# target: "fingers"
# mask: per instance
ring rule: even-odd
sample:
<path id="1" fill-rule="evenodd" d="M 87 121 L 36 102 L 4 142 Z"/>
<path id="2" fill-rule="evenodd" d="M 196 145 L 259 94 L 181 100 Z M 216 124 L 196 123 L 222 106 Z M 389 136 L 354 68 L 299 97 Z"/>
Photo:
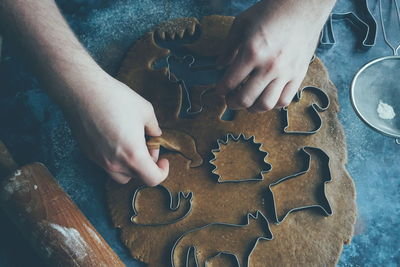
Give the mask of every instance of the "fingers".
<path id="1" fill-rule="evenodd" d="M 261 112 L 271 110 L 275 107 L 281 94 L 282 90 L 282 89 L 285 85 L 285 80 L 279 79 L 275 79 L 267 86 L 263 92 L 255 102 L 254 105 L 249 108 L 250 113 L 251 112 Z"/>
<path id="2" fill-rule="evenodd" d="M 277 104 L 277 107 L 287 107 L 292 101 L 294 97 L 297 92 L 301 82 L 297 82 L 291 81 L 288 83 L 287 83 L 282 92 Z"/>
<path id="3" fill-rule="evenodd" d="M 169 163 L 167 159 L 159 159 L 158 162 L 154 162 L 151 157 L 146 157 L 141 160 L 139 165 L 135 164 L 130 166 L 134 172 L 138 174 L 144 183 L 149 186 L 155 186 L 163 182 L 167 178 L 169 170 Z"/>
<path id="4" fill-rule="evenodd" d="M 251 107 L 263 91 L 267 85 L 272 81 L 272 75 L 268 72 L 265 76 L 265 71 L 257 70 L 251 74 L 250 78 L 246 81 L 244 85 L 239 91 L 227 96 L 226 99 L 229 109 L 246 109 Z"/>
<path id="5" fill-rule="evenodd" d="M 216 86 L 216 90 L 218 94 L 225 95 L 231 91 L 237 88 L 240 84 L 250 73 L 254 67 L 252 63 L 249 59 L 245 54 L 244 49 L 240 49 L 240 50 L 230 66 L 229 67 L 223 77 Z"/>
<path id="6" fill-rule="evenodd" d="M 149 136 L 161 136 L 162 132 L 159 126 L 153 107 L 149 103 L 150 107 L 148 113 L 148 118 L 146 122 L 145 123 L 145 133 Z"/>
<path id="7" fill-rule="evenodd" d="M 119 173 L 120 172 L 115 172 L 107 171 L 107 172 L 112 179 L 121 184 L 126 184 L 130 181 L 131 177 L 130 177 L 125 174 Z"/>
<path id="8" fill-rule="evenodd" d="M 149 149 L 149 151 L 150 155 L 154 162 L 157 162 L 158 161 L 160 149 Z"/>
<path id="9" fill-rule="evenodd" d="M 216 62 L 218 66 L 225 66 L 229 64 L 232 61 L 236 54 L 239 46 L 240 45 L 240 41 L 239 37 L 240 35 L 238 31 L 239 31 L 239 26 L 236 20 L 235 20 L 232 25 L 229 31 L 228 36 L 225 40 L 223 46 L 222 45 L 223 50 L 221 54 L 218 58 Z"/>

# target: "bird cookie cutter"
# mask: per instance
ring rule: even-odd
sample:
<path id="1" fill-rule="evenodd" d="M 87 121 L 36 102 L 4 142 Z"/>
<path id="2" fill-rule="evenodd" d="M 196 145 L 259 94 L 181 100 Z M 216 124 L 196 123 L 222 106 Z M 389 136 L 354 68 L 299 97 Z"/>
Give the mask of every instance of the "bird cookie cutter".
<path id="1" fill-rule="evenodd" d="M 224 139 L 217 139 L 217 143 L 218 147 L 216 149 L 212 149 L 211 151 L 214 157 L 208 162 L 215 168 L 212 170 L 212 174 L 216 175 L 219 178 L 217 179 L 218 183 L 233 183 L 257 181 L 263 181 L 263 174 L 270 172 L 273 166 L 264 159 L 270 154 L 262 149 L 263 144 L 255 141 L 255 136 L 246 137 L 242 132 L 236 136 L 232 133 L 228 133 Z M 258 151 L 263 154 L 263 161 L 265 165 L 265 169 L 261 170 L 259 174 L 255 177 L 247 179 L 231 180 L 223 180 L 223 178 L 218 172 L 218 168 L 215 163 L 217 160 L 217 155 L 221 150 L 221 145 L 228 145 L 230 141 L 237 142 L 240 140 L 245 141 L 250 141 L 252 145 L 258 145 Z"/>
<path id="2" fill-rule="evenodd" d="M 328 155 L 321 149 L 315 147 L 305 146 L 300 149 L 300 152 L 304 153 L 307 158 L 308 163 L 306 169 L 297 173 L 284 177 L 273 183 L 268 186 L 268 190 L 272 197 L 273 210 L 275 223 L 280 224 L 287 218 L 287 216 L 291 213 L 298 211 L 309 209 L 319 209 L 326 215 L 324 216 L 329 216 L 333 214 L 332 208 L 328 198 L 326 194 L 326 184 L 332 181 L 332 178 L 329 163 L 330 160 Z M 319 204 L 302 206 L 293 208 L 287 211 L 283 216 L 279 217 L 277 211 L 275 197 L 273 191 L 273 187 L 286 181 L 291 179 L 295 179 L 309 172 L 311 167 L 311 154 L 306 150 L 308 149 L 315 150 L 322 153 L 324 155 L 326 164 L 328 167 L 328 179 L 324 180 L 323 191 L 323 200 L 327 206 L 325 207 Z"/>
<path id="3" fill-rule="evenodd" d="M 175 256 L 176 251 L 181 242 L 184 243 L 186 236 L 200 232 L 212 228 L 218 227 L 222 227 L 230 229 L 242 229 L 251 224 L 251 220 L 262 220 L 262 223 L 265 223 L 265 229 L 261 229 L 264 231 L 255 240 L 251 240 L 251 243 L 255 243 L 247 256 L 241 255 L 243 257 L 238 257 L 238 255 L 229 251 L 229 248 L 222 251 L 218 251 L 209 257 L 204 257 L 205 259 L 200 264 L 197 256 L 197 252 L 196 245 L 190 244 L 192 245 L 187 246 L 186 254 L 184 258 L 185 260 L 185 267 L 189 266 L 191 251 L 193 251 L 195 264 L 197 266 L 207 266 L 207 263 L 212 259 L 222 254 L 230 255 L 234 257 L 239 267 L 242 266 L 249 266 L 249 260 L 253 252 L 257 245 L 260 240 L 273 240 L 273 235 L 270 229 L 269 223 L 267 219 L 261 211 L 256 211 L 254 215 L 250 213 L 247 214 L 247 222 L 244 224 L 218 223 L 213 223 L 207 224 L 201 227 L 195 228 L 184 233 L 175 241 L 170 254 L 171 266 L 176 267 Z M 213 242 L 208 242 L 207 245 L 212 246 Z M 231 235 L 232 239 L 237 235 Z M 231 244 L 231 242 L 226 242 L 227 245 Z M 245 262 L 247 264 L 240 264 Z"/>
<path id="4" fill-rule="evenodd" d="M 284 125 L 283 131 L 285 134 L 308 135 L 314 134 L 320 130 L 322 126 L 323 122 L 319 112 L 322 112 L 328 109 L 330 105 L 330 100 L 328 95 L 324 91 L 319 88 L 312 86 L 306 86 L 296 93 L 295 97 L 294 97 L 293 101 L 299 102 L 301 99 L 304 91 L 311 91 L 320 97 L 322 103 L 322 107 L 316 103 L 312 103 L 310 107 L 310 113 L 312 117 L 316 120 L 317 126 L 313 130 L 307 131 L 290 131 L 289 129 L 290 125 L 289 120 L 289 111 L 287 106 L 281 109 L 284 115 L 283 119 L 285 127 Z"/>
<path id="5" fill-rule="evenodd" d="M 369 6 L 368 0 L 362 1 L 364 11 L 368 19 L 365 21 L 358 16 L 354 12 L 336 13 L 331 13 L 326 23 L 323 28 L 320 38 L 320 47 L 326 49 L 333 47 L 336 42 L 335 34 L 333 28 L 333 20 L 344 20 L 349 22 L 353 25 L 359 30 L 364 37 L 361 43 L 361 48 L 366 50 L 376 45 L 377 29 L 377 24 Z"/>
<path id="6" fill-rule="evenodd" d="M 132 206 L 133 214 L 130 219 L 131 222 L 136 225 L 147 226 L 157 226 L 173 224 L 184 219 L 191 213 L 192 209 L 193 191 L 186 194 L 183 192 L 179 192 L 176 205 L 174 207 L 172 193 L 165 187 L 161 185 L 157 185 L 157 186 L 153 188 L 159 188 L 168 194 L 170 202 L 169 205 L 169 210 L 173 212 L 178 211 L 181 206 L 181 198 L 188 200 L 189 204 L 188 208 L 183 214 L 183 215 L 178 217 L 173 220 L 164 222 L 141 223 L 134 222 L 139 214 L 136 207 L 136 203 L 137 197 L 139 192 L 145 188 L 151 188 L 143 185 L 138 187 L 134 192 L 132 200 Z"/>

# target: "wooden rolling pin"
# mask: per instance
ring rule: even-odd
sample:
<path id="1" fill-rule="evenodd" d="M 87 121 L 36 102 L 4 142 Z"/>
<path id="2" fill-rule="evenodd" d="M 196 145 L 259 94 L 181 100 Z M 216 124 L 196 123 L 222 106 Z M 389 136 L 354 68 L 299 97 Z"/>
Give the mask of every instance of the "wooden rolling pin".
<path id="1" fill-rule="evenodd" d="M 31 164 L 18 168 L 11 156 L 2 142 L 0 140 L 0 173 L 7 176 L 0 180 L 0 205 L 37 252 L 49 266 L 125 266 L 102 237 L 64 191 L 60 187 L 44 165 L 37 163 Z"/>

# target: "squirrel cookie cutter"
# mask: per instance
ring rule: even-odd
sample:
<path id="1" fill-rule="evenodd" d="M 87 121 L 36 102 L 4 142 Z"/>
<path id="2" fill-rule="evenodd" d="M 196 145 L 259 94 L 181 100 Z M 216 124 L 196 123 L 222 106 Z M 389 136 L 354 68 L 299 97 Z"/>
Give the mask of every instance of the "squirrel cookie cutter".
<path id="1" fill-rule="evenodd" d="M 358 16 L 353 12 L 335 13 L 331 13 L 326 23 L 323 28 L 320 38 L 320 48 L 328 49 L 334 46 L 336 42 L 335 34 L 333 28 L 333 21 L 338 20 L 340 21 L 345 20 L 349 22 L 362 32 L 360 33 L 364 36 L 360 47 L 366 50 L 376 45 L 377 29 L 377 23 L 373 15 L 369 6 L 368 0 L 363 0 L 365 1 L 361 1 L 363 5 L 363 10 L 367 17 L 369 21 L 365 21 Z"/>
<path id="2" fill-rule="evenodd" d="M 322 112 L 328 109 L 330 105 L 330 100 L 328 95 L 324 91 L 319 88 L 312 86 L 307 86 L 302 88 L 299 92 L 297 92 L 293 100 L 294 101 L 298 102 L 301 100 L 303 92 L 307 90 L 308 91 L 312 91 L 321 98 L 322 106 L 316 103 L 312 103 L 309 107 L 310 111 L 310 115 L 317 121 L 317 126 L 313 130 L 307 131 L 292 131 L 288 130 L 290 126 L 289 115 L 289 111 L 287 106 L 281 109 L 284 114 L 284 118 L 283 118 L 285 126 L 284 125 L 283 132 L 286 134 L 306 135 L 310 135 L 314 134 L 320 130 L 322 126 L 323 122 L 319 112 Z"/>
<path id="3" fill-rule="evenodd" d="M 268 221 L 261 211 L 256 211 L 254 215 L 250 213 L 247 214 L 247 222 L 244 224 L 218 223 L 213 223 L 207 224 L 201 227 L 195 228 L 184 233 L 175 241 L 170 254 L 171 266 L 176 267 L 175 260 L 175 253 L 176 249 L 185 237 L 189 235 L 209 228 L 218 227 L 223 227 L 233 229 L 243 228 L 250 225 L 251 220 L 263 220 L 265 223 L 265 229 L 264 236 L 260 236 L 254 240 L 250 242 L 255 243 L 247 256 L 239 258 L 235 253 L 230 252 L 226 250 L 215 253 L 209 257 L 206 257 L 204 261 L 204 265 L 199 263 L 197 256 L 197 251 L 196 246 L 192 244 L 186 251 L 185 260 L 185 267 L 189 267 L 190 256 L 192 250 L 194 253 L 194 258 L 196 266 L 207 266 L 207 262 L 212 259 L 222 254 L 225 254 L 234 256 L 239 267 L 243 265 L 240 264 L 246 262 L 245 266 L 249 266 L 249 259 L 257 245 L 260 240 L 273 240 L 273 235 L 270 229 L 270 226 Z"/>
<path id="4" fill-rule="evenodd" d="M 257 181 L 263 181 L 263 174 L 270 172 L 273 166 L 264 159 L 270 154 L 262 149 L 263 144 L 255 141 L 255 136 L 251 136 L 247 138 L 242 132 L 237 136 L 229 132 L 224 139 L 217 139 L 217 143 L 218 147 L 216 149 L 212 149 L 211 151 L 214 157 L 208 162 L 215 168 L 212 170 L 212 174 L 216 175 L 219 178 L 217 179 L 218 183 L 233 183 Z M 218 168 L 215 163 L 217 160 L 217 155 L 221 150 L 221 145 L 228 145 L 230 141 L 237 142 L 240 140 L 245 141 L 250 141 L 250 145 L 257 145 L 259 150 L 256 150 L 260 152 L 264 155 L 263 157 L 263 161 L 265 165 L 265 169 L 260 171 L 260 172 L 256 177 L 247 179 L 231 180 L 223 180 L 221 175 L 218 172 Z"/>
<path id="5" fill-rule="evenodd" d="M 273 208 L 274 218 L 276 223 L 279 224 L 283 222 L 287 217 L 291 213 L 302 210 L 311 209 L 319 209 L 326 215 L 324 216 L 329 216 L 333 214 L 332 208 L 328 198 L 326 194 L 326 184 L 332 181 L 331 170 L 330 171 L 329 161 L 330 161 L 329 157 L 322 149 L 308 146 L 305 146 L 300 149 L 300 152 L 304 153 L 307 158 L 308 163 L 306 169 L 297 173 L 284 177 L 273 183 L 268 186 L 268 190 L 272 197 Z M 324 180 L 323 191 L 323 200 L 327 207 L 325 207 L 319 204 L 309 205 L 297 207 L 291 209 L 286 212 L 283 216 L 279 217 L 277 213 L 275 198 L 272 188 L 277 185 L 283 182 L 291 179 L 295 179 L 309 172 L 311 167 L 311 154 L 306 149 L 311 149 L 320 152 L 324 155 L 326 163 L 328 167 L 328 179 Z"/>
<path id="6" fill-rule="evenodd" d="M 159 188 L 161 189 L 168 194 L 170 203 L 169 206 L 169 210 L 173 212 L 177 211 L 180 209 L 181 203 L 181 199 L 187 199 L 189 202 L 189 206 L 182 216 L 173 220 L 165 222 L 143 223 L 139 223 L 135 222 L 135 219 L 139 214 L 136 207 L 136 202 L 138 194 L 142 189 L 147 188 L 151 188 L 147 186 L 142 185 L 144 186 L 139 186 L 134 192 L 132 200 L 132 206 L 133 214 L 130 219 L 131 222 L 136 225 L 147 226 L 157 226 L 173 224 L 184 219 L 191 213 L 192 209 L 193 192 L 190 192 L 186 194 L 184 192 L 180 192 L 178 193 L 177 202 L 174 206 L 172 193 L 165 187 L 161 185 L 157 185 L 157 186 L 153 188 Z"/>

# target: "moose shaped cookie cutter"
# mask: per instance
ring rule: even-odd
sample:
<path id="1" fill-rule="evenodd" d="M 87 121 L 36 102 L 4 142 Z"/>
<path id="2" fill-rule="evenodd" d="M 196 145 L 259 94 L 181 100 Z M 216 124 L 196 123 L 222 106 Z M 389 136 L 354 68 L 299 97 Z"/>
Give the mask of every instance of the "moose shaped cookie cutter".
<path id="1" fill-rule="evenodd" d="M 224 139 L 217 139 L 217 144 L 219 146 L 215 149 L 210 150 L 214 156 L 209 162 L 210 164 L 214 166 L 212 173 L 218 177 L 217 179 L 218 183 L 233 183 L 257 181 L 262 181 L 264 174 L 269 172 L 272 170 L 272 166 L 270 163 L 266 162 L 265 158 L 270 154 L 262 149 L 262 143 L 255 142 L 255 136 L 247 137 L 242 133 L 236 136 L 232 133 L 228 133 Z M 240 140 L 244 141 L 248 141 L 252 144 L 258 146 L 258 151 L 263 154 L 263 161 L 265 165 L 265 169 L 261 170 L 259 174 L 255 177 L 247 179 L 229 180 L 223 180 L 223 178 L 218 172 L 218 168 L 215 163 L 217 160 L 217 155 L 221 150 L 222 145 L 227 145 L 231 142 L 239 142 Z"/>
<path id="2" fill-rule="evenodd" d="M 253 252 L 257 245 L 260 240 L 273 240 L 273 235 L 270 229 L 269 223 L 266 217 L 262 213 L 261 211 L 256 211 L 254 215 L 250 213 L 247 214 L 247 222 L 244 224 L 218 223 L 211 223 L 198 228 L 193 229 L 188 231 L 183 234 L 175 241 L 170 254 L 171 266 L 174 267 L 178 266 L 176 263 L 176 257 L 184 255 L 175 255 L 177 249 L 182 242 L 186 247 L 188 246 L 184 244 L 185 242 L 185 237 L 198 234 L 200 232 L 205 232 L 213 228 L 218 228 L 222 227 L 231 231 L 238 230 L 248 227 L 251 223 L 252 220 L 256 221 L 260 220 L 264 227 L 264 229 L 260 229 L 260 232 L 255 239 L 253 239 L 249 242 L 254 243 L 248 255 L 240 255 L 240 257 L 235 253 L 229 250 L 233 249 L 225 248 L 217 251 L 208 257 L 204 257 L 199 261 L 197 253 L 197 248 L 193 243 L 188 245 L 189 246 L 184 257 L 185 261 L 185 267 L 189 267 L 190 256 L 193 250 L 196 266 L 206 266 L 208 261 L 222 254 L 230 255 L 234 257 L 239 267 L 242 266 L 249 266 L 249 260 Z M 207 242 L 207 246 L 211 246 L 216 244 L 218 242 Z M 219 239 L 213 234 L 210 238 L 215 239 Z M 234 242 L 224 242 L 225 245 L 229 245 Z M 229 235 L 233 238 L 237 235 Z"/>
<path id="3" fill-rule="evenodd" d="M 320 130 L 322 126 L 323 122 L 319 112 L 322 112 L 328 109 L 330 105 L 330 100 L 328 96 L 324 91 L 319 88 L 312 86 L 307 86 L 303 88 L 298 92 L 297 92 L 293 100 L 294 101 L 298 102 L 302 99 L 302 95 L 304 91 L 311 91 L 320 97 L 322 103 L 321 107 L 318 103 L 312 103 L 310 107 L 310 114 L 316 121 L 317 126 L 313 130 L 307 131 L 293 131 L 289 130 L 290 125 L 289 118 L 289 111 L 287 106 L 281 109 L 284 114 L 284 121 L 285 127 L 284 125 L 283 131 L 285 134 L 308 135 L 314 134 Z"/>
<path id="4" fill-rule="evenodd" d="M 332 179 L 329 162 L 329 157 L 322 149 L 314 147 L 306 146 L 300 149 L 300 153 L 301 151 L 306 156 L 307 164 L 307 168 L 297 173 L 284 177 L 273 183 L 268 186 L 268 190 L 272 197 L 274 210 L 273 210 L 275 222 L 278 224 L 282 223 L 287 217 L 291 213 L 298 211 L 309 209 L 318 209 L 322 211 L 327 217 L 333 214 L 332 208 L 326 193 L 326 184 L 332 181 Z M 287 211 L 282 217 L 278 217 L 277 206 L 272 188 L 286 181 L 291 179 L 295 179 L 309 172 L 311 168 L 311 154 L 306 149 L 314 150 L 320 152 L 325 157 L 324 162 L 326 162 L 328 177 L 324 180 L 323 191 L 323 201 L 326 205 L 326 207 L 319 204 L 302 206 L 293 208 Z"/>

